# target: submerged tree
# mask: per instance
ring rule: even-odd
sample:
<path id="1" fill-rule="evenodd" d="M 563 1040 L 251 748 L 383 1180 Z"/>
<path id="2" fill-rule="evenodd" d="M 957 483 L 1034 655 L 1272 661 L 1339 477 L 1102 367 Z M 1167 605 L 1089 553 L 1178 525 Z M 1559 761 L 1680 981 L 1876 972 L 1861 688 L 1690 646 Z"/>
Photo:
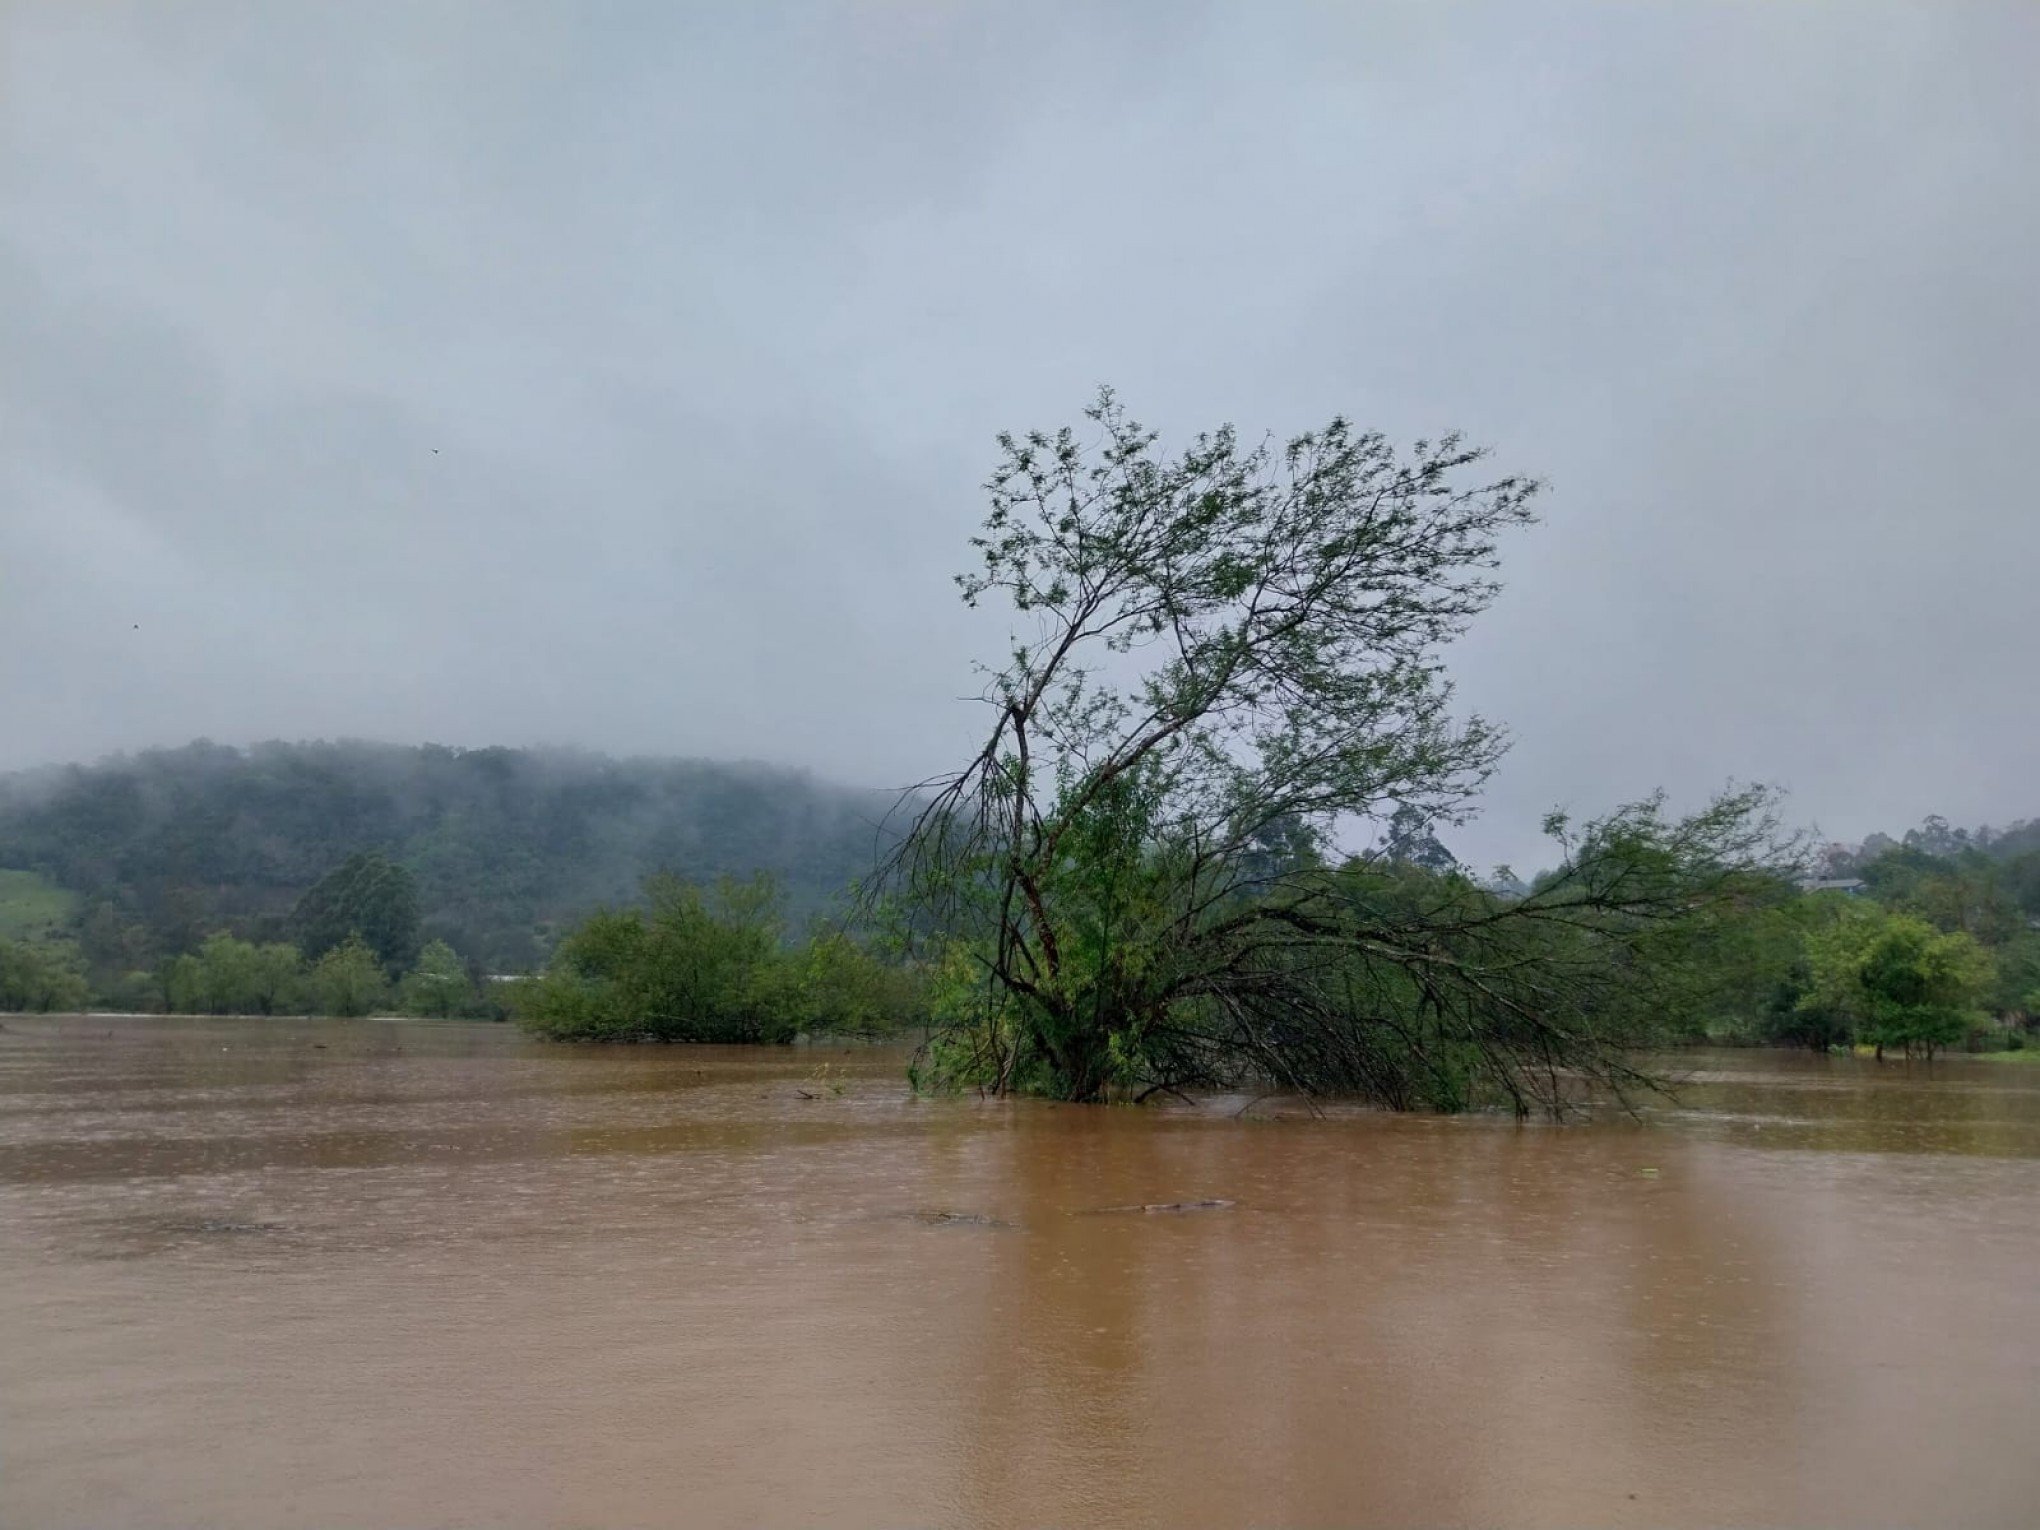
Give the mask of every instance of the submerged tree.
<path id="1" fill-rule="evenodd" d="M 402 1004 L 407 1014 L 444 1018 L 461 1013 L 474 999 L 474 985 L 466 965 L 455 950 L 443 940 L 435 939 L 424 946 L 412 971 L 404 978 L 399 990 Z"/>
<path id="2" fill-rule="evenodd" d="M 255 944 L 222 931 L 210 935 L 195 953 L 182 954 L 164 966 L 162 979 L 163 997 L 171 1012 L 226 1014 L 273 1014 L 287 1012 L 301 1000 L 302 959 L 296 948 L 286 943 Z"/>
<path id="3" fill-rule="evenodd" d="M 1970 1027 L 1983 1021 L 1982 1007 L 1997 975 L 1989 952 L 1964 931 L 1942 932 L 1917 917 L 1851 901 L 1836 908 L 1834 916 L 1808 940 L 1809 980 L 1799 1006 L 1808 1013 L 1840 1017 L 1854 1038 L 1874 1047 L 1879 1058 L 1890 1048 L 1930 1059 L 1936 1051 L 1960 1042 Z"/>
<path id="4" fill-rule="evenodd" d="M 386 977 L 377 952 L 358 936 L 350 936 L 345 942 L 330 949 L 310 968 L 304 980 L 312 1014 L 338 1017 L 356 1017 L 371 1014 L 388 999 Z"/>
<path id="5" fill-rule="evenodd" d="M 779 889 L 764 875 L 743 883 L 725 877 L 711 892 L 663 874 L 646 882 L 648 909 L 600 909 L 564 938 L 546 973 L 518 996 L 519 1016 L 528 1028 L 556 1040 L 625 1039 L 731 1042 L 783 1041 L 793 1037 L 798 1020 L 771 1001 L 782 930 Z"/>
<path id="6" fill-rule="evenodd" d="M 984 745 L 962 771 L 930 783 L 886 872 L 922 929 L 943 932 L 946 1023 L 923 1076 L 1080 1100 L 1260 1080 L 1316 1091 L 1358 1091 L 1397 1105 L 1460 1105 L 1491 1098 L 1560 1109 L 1572 1079 L 1632 1081 L 1622 1048 L 1649 1033 L 1653 999 L 1672 989 L 1692 928 L 1727 901 L 1761 896 L 1772 825 L 1762 791 L 1732 793 L 1686 821 L 1669 821 L 1654 798 L 1572 831 L 1555 817 L 1563 864 L 1526 897 L 1503 899 L 1444 869 L 1395 858 L 1333 866 L 1339 832 L 1392 814 L 1410 842 L 1461 819 L 1504 748 L 1501 734 L 1476 716 L 1455 722 L 1438 652 L 1492 601 L 1497 537 L 1530 521 L 1533 481 L 1482 474 L 1482 455 L 1453 436 L 1401 450 L 1340 420 L 1274 450 L 1220 429 L 1172 458 L 1105 393 L 1087 415 L 1097 432 L 1004 436 L 975 570 L 958 580 L 968 604 L 1002 599 L 1033 626 L 984 690 L 996 717 Z"/>

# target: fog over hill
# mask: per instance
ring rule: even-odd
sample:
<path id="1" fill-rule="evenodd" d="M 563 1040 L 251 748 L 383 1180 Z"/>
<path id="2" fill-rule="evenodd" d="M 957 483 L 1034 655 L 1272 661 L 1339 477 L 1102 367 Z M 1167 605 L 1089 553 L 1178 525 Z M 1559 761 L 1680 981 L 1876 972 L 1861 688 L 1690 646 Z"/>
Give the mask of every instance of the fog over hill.
<path id="1" fill-rule="evenodd" d="M 562 750 L 472 749 L 359 742 L 267 743 L 241 749 L 201 742 L 70 767 L 0 776 L 0 866 L 30 871 L 77 898 L 77 921 L 96 964 L 142 965 L 219 927 L 257 935 L 274 929 L 309 885 L 357 851 L 378 850 L 410 868 L 417 881 L 426 930 L 494 968 L 538 961 L 554 928 L 599 904 L 631 900 L 648 874 L 666 871 L 696 882 L 766 872 L 781 882 L 796 921 L 828 910 L 871 865 L 892 794 L 830 785 L 801 772 L 753 764 L 608 756 Z"/>
<path id="2" fill-rule="evenodd" d="M 1502 600 L 1447 657 L 1464 706 L 1509 727 L 1518 742 L 1455 850 L 1480 864 L 1535 864 L 1545 809 L 1593 813 L 1661 786 L 1690 807 L 1732 778 L 1787 785 L 1795 813 L 1846 839 L 1940 812 L 1969 825 L 2032 811 L 2031 607 L 2040 540 L 2028 458 L 2040 419 L 2038 4 L 1871 0 L 1855 5 L 997 3 L 580 7 L 539 0 L 217 5 L 49 2 L 7 7 L 0 89 L 0 768 L 188 739 L 363 736 L 786 761 L 872 784 L 919 779 L 968 759 L 980 727 L 971 662 L 1005 653 L 1005 612 L 965 612 L 949 578 L 968 563 L 998 432 L 1071 423 L 1102 381 L 1176 446 L 1224 421 L 1284 438 L 1340 412 L 1402 440 L 1461 428 L 1506 470 L 1548 478 L 1542 524 L 1502 548 Z"/>

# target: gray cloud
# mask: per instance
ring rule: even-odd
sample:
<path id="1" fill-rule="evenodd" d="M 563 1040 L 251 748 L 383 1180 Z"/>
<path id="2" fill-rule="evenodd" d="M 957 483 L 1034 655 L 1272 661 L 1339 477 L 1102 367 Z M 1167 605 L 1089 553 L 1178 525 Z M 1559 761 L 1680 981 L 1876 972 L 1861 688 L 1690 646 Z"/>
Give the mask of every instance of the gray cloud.
<path id="1" fill-rule="evenodd" d="M 2040 16 L 2031 6 L 977 6 L 71 5 L 45 0 L 9 9 L 0 87 L 0 765 L 163 741 L 352 734 L 470 743 L 546 741 L 790 760 L 854 782 L 900 782 L 942 765 L 975 729 L 968 656 L 996 654 L 1001 634 L 952 600 L 995 430 L 1067 420 L 1103 379 L 1161 428 L 1299 429 L 1337 410 L 1399 434 L 1458 427 L 1552 484 L 1545 525 L 1508 548 L 1508 594 L 1455 658 L 1463 699 L 1513 726 L 1519 744 L 1467 849 L 1533 861 L 1535 814 L 1559 801 L 1588 809 L 1663 783 L 1687 801 L 1731 776 L 1777 779 L 1831 832 L 2040 813 L 2040 714 L 2030 681 L 2040 530 L 2024 466 L 2040 417 L 2040 178 L 2031 173 Z"/>

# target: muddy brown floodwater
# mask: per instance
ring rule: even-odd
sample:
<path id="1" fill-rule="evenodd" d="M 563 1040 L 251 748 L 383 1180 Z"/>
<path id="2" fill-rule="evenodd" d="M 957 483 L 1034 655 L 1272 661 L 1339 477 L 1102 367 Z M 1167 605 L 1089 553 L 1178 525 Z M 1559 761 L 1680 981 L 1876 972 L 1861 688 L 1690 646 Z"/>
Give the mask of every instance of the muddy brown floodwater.
<path id="1" fill-rule="evenodd" d="M 486 1025 L 8 1017 L 0 1034 L 0 1525 L 28 1527 L 817 1524 L 2035 1525 L 2040 1505 L 2040 1067 L 1957 1061 L 1929 1069 L 1767 1053 L 1689 1055 L 1686 1095 L 1649 1123 L 1558 1128 L 1348 1112 L 1314 1120 L 1236 1101 L 1158 1111 L 911 1098 L 897 1052 L 550 1047 Z"/>

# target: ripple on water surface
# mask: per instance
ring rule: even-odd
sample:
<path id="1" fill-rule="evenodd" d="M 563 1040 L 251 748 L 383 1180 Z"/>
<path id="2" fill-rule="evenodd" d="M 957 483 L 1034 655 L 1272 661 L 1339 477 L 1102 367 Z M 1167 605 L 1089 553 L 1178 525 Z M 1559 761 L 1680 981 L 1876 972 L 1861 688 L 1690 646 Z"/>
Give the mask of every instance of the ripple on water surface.
<path id="1" fill-rule="evenodd" d="M 2025 1442 L 2040 1419 L 2040 1071 L 1959 1061 L 1919 1071 L 1769 1053 L 1685 1056 L 1680 1095 L 1633 1122 L 1562 1128 L 1222 1103 L 1155 1111 L 911 1097 L 898 1052 L 550 1047 L 488 1025 L 9 1018 L 0 1049 L 0 1522 L 63 1525 L 866 1523 L 2029 1523 L 2040 1476 Z"/>

